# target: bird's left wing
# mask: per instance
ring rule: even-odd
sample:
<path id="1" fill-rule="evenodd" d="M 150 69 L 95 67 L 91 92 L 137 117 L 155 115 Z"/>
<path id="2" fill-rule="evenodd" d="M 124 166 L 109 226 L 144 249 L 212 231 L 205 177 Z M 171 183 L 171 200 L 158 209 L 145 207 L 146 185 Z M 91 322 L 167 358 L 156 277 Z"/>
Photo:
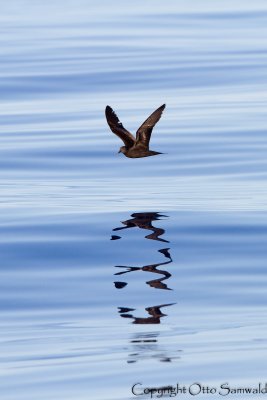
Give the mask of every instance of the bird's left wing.
<path id="1" fill-rule="evenodd" d="M 120 121 L 116 114 L 110 106 L 107 106 L 105 112 L 106 117 L 107 121 L 108 124 L 113 133 L 115 133 L 124 143 L 127 148 L 128 148 L 132 147 L 135 143 L 135 139 L 133 135 L 128 131 L 126 130 Z"/>

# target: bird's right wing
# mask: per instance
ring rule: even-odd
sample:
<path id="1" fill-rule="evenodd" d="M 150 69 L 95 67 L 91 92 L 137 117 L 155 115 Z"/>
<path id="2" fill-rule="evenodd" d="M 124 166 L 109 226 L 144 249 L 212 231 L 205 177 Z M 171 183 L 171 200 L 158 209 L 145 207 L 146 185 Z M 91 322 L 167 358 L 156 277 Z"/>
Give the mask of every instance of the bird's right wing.
<path id="1" fill-rule="evenodd" d="M 107 106 L 105 112 L 106 117 L 107 121 L 108 124 L 113 133 L 115 133 L 124 143 L 127 148 L 129 148 L 133 146 L 135 142 L 135 138 L 134 137 L 130 132 L 126 130 L 120 121 L 116 114 L 110 106 Z"/>
<path id="2" fill-rule="evenodd" d="M 142 145 L 148 147 L 152 131 L 155 125 L 159 120 L 161 117 L 162 113 L 165 108 L 165 104 L 163 104 L 163 105 L 153 112 L 145 121 L 139 128 L 136 133 L 136 144 L 138 145 Z"/>

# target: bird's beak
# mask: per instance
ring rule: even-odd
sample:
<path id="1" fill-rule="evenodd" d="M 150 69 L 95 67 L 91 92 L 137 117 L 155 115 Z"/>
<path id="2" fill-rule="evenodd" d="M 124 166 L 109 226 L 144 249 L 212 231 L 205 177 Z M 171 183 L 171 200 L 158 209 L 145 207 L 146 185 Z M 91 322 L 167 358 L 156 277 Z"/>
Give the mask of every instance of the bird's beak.
<path id="1" fill-rule="evenodd" d="M 120 151 L 119 149 L 118 154 L 121 153 L 121 149 Z"/>

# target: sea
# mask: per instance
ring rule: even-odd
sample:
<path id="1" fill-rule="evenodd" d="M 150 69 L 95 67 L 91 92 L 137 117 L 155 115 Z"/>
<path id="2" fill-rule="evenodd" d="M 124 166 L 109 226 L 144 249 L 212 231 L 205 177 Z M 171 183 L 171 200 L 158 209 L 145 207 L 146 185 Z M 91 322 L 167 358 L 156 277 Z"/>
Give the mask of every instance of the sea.
<path id="1" fill-rule="evenodd" d="M 267 313 L 267 2 L 263 0 L 197 0 L 137 0 L 133 2 L 118 0 L 13 0 L 1 2 L 0 25 L 0 320 L 0 400 L 124 400 L 160 398 L 199 399 L 262 399 L 266 397 Z M 131 159 L 118 152 L 122 142 L 108 127 L 105 116 L 105 106 L 112 106 L 126 129 L 134 133 L 146 118 L 163 103 L 166 107 L 151 136 L 150 149 L 164 153 L 153 157 Z"/>

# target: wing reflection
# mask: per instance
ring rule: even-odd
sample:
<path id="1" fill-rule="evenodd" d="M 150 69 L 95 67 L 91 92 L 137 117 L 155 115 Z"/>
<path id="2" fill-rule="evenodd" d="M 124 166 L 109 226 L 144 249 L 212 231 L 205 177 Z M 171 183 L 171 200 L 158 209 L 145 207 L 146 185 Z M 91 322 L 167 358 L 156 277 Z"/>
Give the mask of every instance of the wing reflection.
<path id="1" fill-rule="evenodd" d="M 141 229 L 150 230 L 152 231 L 152 233 L 146 236 L 145 237 L 145 238 L 159 241 L 168 243 L 168 241 L 159 237 L 165 233 L 165 230 L 161 228 L 157 228 L 152 225 L 152 221 L 160 220 L 162 216 L 163 217 L 167 217 L 157 212 L 147 212 L 145 213 L 134 213 L 130 215 L 134 218 L 121 222 L 126 226 L 122 227 L 118 227 L 113 229 L 113 231 L 125 230 L 126 229 L 130 228 L 137 227 Z M 112 240 L 115 240 L 121 238 L 118 236 L 112 236 Z"/>
<path id="2" fill-rule="evenodd" d="M 172 305 L 176 303 L 171 303 L 169 304 L 164 304 L 145 308 L 146 312 L 150 315 L 147 317 L 136 317 L 131 313 L 129 312 L 134 311 L 136 310 L 134 309 L 128 308 L 118 307 L 118 311 L 121 316 L 121 317 L 126 318 L 133 319 L 133 324 L 160 324 L 160 322 L 161 318 L 167 315 L 167 314 L 162 313 L 161 308 L 163 307 L 167 307 Z"/>
<path id="3" fill-rule="evenodd" d="M 160 274 L 164 276 L 161 278 L 156 279 L 145 282 L 151 287 L 159 289 L 171 290 L 173 289 L 168 288 L 167 284 L 163 282 L 171 277 L 171 274 L 167 271 L 160 269 L 157 268 L 160 266 L 167 265 L 173 262 L 170 254 L 169 252 L 169 248 L 165 248 L 167 249 L 161 249 L 157 251 L 161 253 L 169 260 L 164 262 L 148 265 L 146 265 L 142 267 L 120 266 L 114 266 L 117 268 L 124 268 L 127 270 L 119 272 L 118 272 L 113 275 L 122 275 L 130 272 L 139 271 L 152 272 L 150 273 Z M 124 283 L 124 285 L 118 285 L 119 282 L 114 282 L 116 288 L 120 289 L 126 286 L 128 284 L 124 282 L 120 282 L 121 284 Z"/>

